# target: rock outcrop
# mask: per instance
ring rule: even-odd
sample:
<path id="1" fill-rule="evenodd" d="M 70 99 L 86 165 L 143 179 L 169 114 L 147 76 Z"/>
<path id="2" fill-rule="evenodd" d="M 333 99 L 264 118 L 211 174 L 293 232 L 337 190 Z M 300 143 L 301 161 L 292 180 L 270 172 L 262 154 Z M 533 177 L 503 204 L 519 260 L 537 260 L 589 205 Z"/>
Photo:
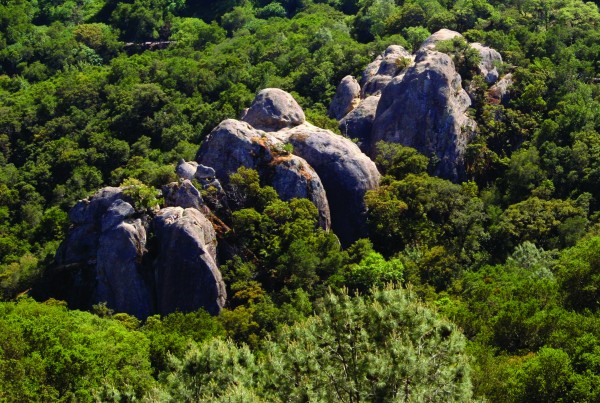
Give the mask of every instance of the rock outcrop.
<path id="1" fill-rule="evenodd" d="M 208 167 L 201 164 L 199 164 L 195 161 L 186 161 L 183 159 L 181 159 L 176 167 L 176 172 L 179 177 L 185 179 L 189 180 L 196 179 L 201 180 L 215 178 L 215 171 L 212 167 Z"/>
<path id="2" fill-rule="evenodd" d="M 472 102 L 462 86 L 462 79 L 457 72 L 451 57 L 435 50 L 439 42 L 463 37 L 460 33 L 443 28 L 425 40 L 414 57 L 400 46 L 390 46 L 365 68 L 361 81 L 361 99 L 358 105 L 340 119 L 340 129 L 344 135 L 356 140 L 363 151 L 375 158 L 377 141 L 395 142 L 415 148 L 432 159 L 432 174 L 456 181 L 465 180 L 464 159 L 465 148 L 476 132 L 476 124 L 466 113 Z M 495 50 L 477 43 L 469 45 L 481 54 L 480 73 L 489 84 L 498 83 L 490 89 L 488 97 L 492 102 L 505 102 L 510 84 L 510 75 L 497 81 L 499 75 L 496 65 L 502 61 L 501 55 Z M 332 104 L 329 110 L 336 110 L 336 105 Z"/>
<path id="3" fill-rule="evenodd" d="M 129 198 L 121 188 L 110 187 L 102 189 L 88 199 L 79 201 L 70 211 L 69 217 L 73 225 L 66 238 L 57 251 L 50 288 L 53 297 L 64 299 L 74 308 L 90 309 L 92 305 L 102 302 L 115 311 L 128 313 L 143 319 L 155 313 L 167 314 L 176 311 L 188 311 L 204 308 L 215 315 L 225 303 L 224 287 L 216 262 L 216 238 L 211 224 L 198 209 L 202 203 L 201 196 L 188 179 L 166 186 L 166 198 L 173 207 L 167 207 L 155 213 L 134 209 Z M 181 287 L 171 289 L 163 282 Z M 185 279 L 185 285 L 176 282 Z"/>
<path id="4" fill-rule="evenodd" d="M 414 65 L 401 77 L 395 78 L 383 91 L 377 110 L 371 135 L 371 153 L 375 154 L 377 141 L 382 141 L 398 143 L 415 148 L 422 153 L 436 159 L 433 174 L 456 181 L 464 179 L 464 151 L 474 132 L 476 123 L 465 114 L 471 103 L 469 96 L 461 87 L 461 78 L 456 71 L 450 56 L 439 52 L 426 50 L 419 53 Z"/>
<path id="5" fill-rule="evenodd" d="M 118 312 L 125 312 L 140 318 L 144 318 L 154 313 L 151 280 L 145 275 L 140 263 L 146 247 L 146 231 L 140 218 L 130 218 L 135 212 L 132 206 L 118 198 L 103 216 L 101 233 L 98 242 L 97 256 L 95 268 L 97 281 L 94 299 L 98 302 L 106 302 L 108 306 Z M 119 209 L 123 211 L 115 211 Z"/>
<path id="6" fill-rule="evenodd" d="M 222 122 L 209 134 L 197 153 L 196 160 L 203 164 L 213 167 L 220 182 L 224 184 L 228 183 L 230 175 L 237 171 L 240 166 L 257 170 L 265 183 L 274 187 L 280 197 L 285 201 L 295 198 L 306 198 L 312 201 L 319 211 L 320 225 L 327 231 L 331 226 L 330 210 L 324 188 L 318 175 L 304 159 L 290 153 L 284 149 L 285 144 L 270 133 L 255 129 L 247 123 L 237 120 L 229 119 Z"/>
<path id="7" fill-rule="evenodd" d="M 366 218 L 366 208 L 364 202 L 364 196 L 367 191 L 379 186 L 380 175 L 375 165 L 371 159 L 361 152 L 358 146 L 348 139 L 323 129 L 313 126 L 309 122 L 291 129 L 282 131 L 275 134 L 283 141 L 293 145 L 294 153 L 305 159 L 319 176 L 326 190 L 331 212 L 332 228 L 339 238 L 343 245 L 347 245 L 358 239 L 367 235 Z"/>
<path id="8" fill-rule="evenodd" d="M 283 128 L 296 126 L 305 122 L 305 116 L 303 111 L 294 98 L 288 93 L 282 90 L 275 88 L 268 88 L 259 92 L 255 98 L 251 106 L 246 112 L 242 119 L 257 129 L 268 131 L 276 131 Z"/>
<path id="9" fill-rule="evenodd" d="M 502 63 L 502 58 L 499 52 L 489 47 L 484 46 L 479 43 L 473 43 L 469 45 L 474 49 L 478 51 L 481 57 L 481 60 L 478 67 L 479 67 L 480 73 L 488 84 L 493 84 L 497 81 L 499 77 L 499 73 L 497 69 L 498 64 Z"/>
<path id="10" fill-rule="evenodd" d="M 391 45 L 371 63 L 367 67 L 364 71 L 361 81 L 362 90 L 361 91 L 362 98 L 366 98 L 370 96 L 379 94 L 391 80 L 393 77 L 403 70 L 406 66 L 412 62 L 413 56 L 401 46 L 397 45 Z"/>
<path id="11" fill-rule="evenodd" d="M 513 84 L 513 76 L 509 73 L 503 77 L 494 85 L 488 90 L 488 101 L 495 104 L 507 104 L 510 99 L 510 90 Z"/>
<path id="12" fill-rule="evenodd" d="M 202 307 L 212 314 L 218 314 L 225 303 L 226 295 L 225 287 L 216 263 L 216 235 L 211 222 L 196 208 L 168 207 L 159 211 L 152 223 L 158 246 L 158 254 L 154 262 L 154 270 L 156 278 L 157 306 L 158 313 L 165 315 L 176 310 L 185 311 L 192 311 Z"/>
<path id="13" fill-rule="evenodd" d="M 461 34 L 455 31 L 447 29 L 440 29 L 427 38 L 421 45 L 419 50 L 434 50 L 438 42 L 444 41 L 451 40 L 457 37 L 464 38 Z"/>
<path id="14" fill-rule="evenodd" d="M 274 127 L 265 127 L 266 118 L 248 118 L 249 111 L 265 109 L 254 104 L 263 105 L 265 99 L 276 98 L 268 93 L 275 90 L 269 89 L 260 92 L 243 121 L 225 120 L 212 131 L 203 143 L 196 156 L 197 162 L 215 168 L 217 179 L 226 184 L 229 176 L 241 166 L 257 170 L 263 182 L 274 187 L 282 199 L 288 200 L 294 197 L 309 198 L 319 210 L 321 224 L 325 229 L 331 227 L 345 245 L 366 235 L 365 215 L 366 209 L 363 200 L 365 192 L 378 186 L 380 176 L 373 162 L 350 140 L 305 122 L 286 126 L 272 120 Z M 259 127 L 253 127 L 250 122 L 258 122 Z M 282 100 L 292 96 L 288 94 Z"/>
<path id="15" fill-rule="evenodd" d="M 339 120 L 354 109 L 360 101 L 360 86 L 354 77 L 348 75 L 342 79 L 336 90 L 335 94 L 328 113 L 329 117 Z"/>
<path id="16" fill-rule="evenodd" d="M 344 136 L 357 140 L 357 144 L 363 152 L 369 152 L 369 144 L 372 127 L 380 97 L 380 95 L 372 95 L 362 100 L 358 106 L 340 120 L 339 128 Z"/>
<path id="17" fill-rule="evenodd" d="M 177 206 L 185 208 L 193 208 L 200 209 L 204 202 L 200 193 L 193 185 L 189 179 L 184 179 L 182 178 L 180 182 L 175 182 L 165 185 L 162 190 L 165 201 L 165 205 L 168 207 L 172 207 Z"/>

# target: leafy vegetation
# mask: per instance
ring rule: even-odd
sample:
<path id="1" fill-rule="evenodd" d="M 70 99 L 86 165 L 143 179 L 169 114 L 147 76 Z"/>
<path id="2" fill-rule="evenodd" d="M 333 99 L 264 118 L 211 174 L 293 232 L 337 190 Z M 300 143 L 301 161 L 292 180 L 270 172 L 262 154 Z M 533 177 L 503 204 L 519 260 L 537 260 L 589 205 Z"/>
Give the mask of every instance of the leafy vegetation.
<path id="1" fill-rule="evenodd" d="M 600 17 L 597 2 L 565 1 L 425 0 L 127 0 L 0 0 L 0 329 L 0 401 L 176 400 L 409 400 L 464 401 L 471 397 L 499 401 L 600 401 L 599 233 L 600 187 Z M 509 103 L 492 102 L 484 95 L 489 86 L 472 71 L 479 60 L 462 39 L 441 43 L 441 49 L 452 56 L 468 86 L 474 89 L 473 115 L 479 130 L 467 153 L 468 181 L 458 185 L 427 174 L 431 161 L 411 148 L 381 143 L 376 163 L 384 176 L 381 188 L 368 193 L 370 237 L 342 250 L 334 235 L 319 229 L 316 208 L 304 199 L 284 202 L 250 170 L 237 171 L 226 190 L 231 204 L 213 209 L 230 230 L 222 235 L 232 252 L 221 268 L 228 287 L 229 305 L 218 318 L 201 312 L 150 317 L 144 322 L 98 305 L 93 313 L 69 310 L 60 301 L 37 302 L 21 294 L 38 283 L 68 230 L 68 208 L 101 186 L 124 184 L 138 208 L 153 208 L 158 201 L 155 189 L 174 179 L 174 164 L 181 158 L 192 160 L 200 142 L 222 119 L 237 117 L 261 88 L 278 87 L 294 94 L 311 122 L 330 129 L 337 125 L 325 114 L 338 82 L 347 74 L 356 75 L 391 43 L 414 51 L 430 33 L 442 28 L 459 30 L 469 42 L 480 42 L 501 52 L 505 63 L 498 70 L 512 74 L 514 82 Z"/>

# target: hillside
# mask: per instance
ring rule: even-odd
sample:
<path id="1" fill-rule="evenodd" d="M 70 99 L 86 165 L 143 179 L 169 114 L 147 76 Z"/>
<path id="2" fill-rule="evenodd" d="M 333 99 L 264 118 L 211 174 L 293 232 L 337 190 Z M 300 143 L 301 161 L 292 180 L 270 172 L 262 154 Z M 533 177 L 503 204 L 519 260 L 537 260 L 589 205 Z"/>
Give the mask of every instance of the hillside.
<path id="1" fill-rule="evenodd" d="M 0 0 L 0 330 L 0 401 L 333 401 L 600 401 L 600 30 L 598 3 L 581 1 L 391 0 L 128 0 Z"/>

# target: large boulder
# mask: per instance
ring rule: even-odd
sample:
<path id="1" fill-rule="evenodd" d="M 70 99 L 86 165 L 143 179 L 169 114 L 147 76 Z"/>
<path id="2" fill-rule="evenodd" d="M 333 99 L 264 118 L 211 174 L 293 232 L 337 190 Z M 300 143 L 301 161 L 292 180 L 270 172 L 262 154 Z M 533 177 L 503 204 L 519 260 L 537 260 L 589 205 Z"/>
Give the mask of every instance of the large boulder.
<path id="1" fill-rule="evenodd" d="M 240 166 L 257 170 L 265 183 L 274 187 L 280 197 L 285 201 L 295 198 L 306 198 L 312 201 L 318 209 L 320 218 L 320 225 L 325 229 L 330 229 L 330 211 L 325 191 L 319 176 L 304 159 L 286 151 L 284 142 L 269 133 L 254 128 L 247 123 L 237 120 L 229 119 L 222 122 L 209 134 L 197 153 L 196 160 L 200 163 L 213 167 L 220 182 L 224 184 L 228 183 L 230 175 L 237 171 Z"/>
<path id="2" fill-rule="evenodd" d="M 342 79 L 336 90 L 336 92 L 330 106 L 328 113 L 329 117 L 339 120 L 355 108 L 360 101 L 360 86 L 354 77 L 349 75 Z"/>
<path id="3" fill-rule="evenodd" d="M 104 229 L 99 237 L 97 257 L 95 270 L 97 283 L 95 293 L 95 300 L 99 302 L 106 302 L 108 306 L 118 312 L 125 312 L 140 318 L 145 318 L 154 313 L 154 304 L 151 286 L 152 281 L 150 272 L 146 272 L 141 266 L 141 259 L 145 251 L 146 241 L 146 231 L 140 219 L 126 220 L 124 216 L 121 221 Z M 107 210 L 106 216 L 111 213 Z"/>
<path id="4" fill-rule="evenodd" d="M 364 71 L 361 81 L 361 88 L 362 86 L 361 96 L 363 99 L 373 95 L 377 95 L 388 85 L 392 78 L 399 73 L 412 62 L 413 56 L 401 46 L 397 45 L 391 45 L 371 63 L 367 67 Z"/>
<path id="5" fill-rule="evenodd" d="M 188 179 L 167 187 L 166 199 L 173 205 L 181 204 L 189 208 L 178 206 L 166 208 L 182 210 L 184 219 L 179 226 L 150 225 L 154 212 L 138 211 L 132 206 L 131 201 L 121 188 L 109 187 L 100 190 L 91 197 L 78 202 L 69 213 L 72 227 L 57 252 L 54 267 L 48 272 L 47 288 L 39 293 L 41 298 L 53 297 L 66 300 L 72 308 L 89 309 L 95 304 L 104 302 L 115 311 L 128 313 L 142 319 L 156 313 L 166 314 L 171 312 L 204 308 L 216 314 L 224 302 L 223 283 L 219 283 L 219 291 L 215 293 L 214 283 L 220 281 L 216 259 L 214 236 L 210 223 L 196 207 L 200 207 L 201 197 Z M 171 289 L 172 294 L 193 289 L 188 301 L 172 300 L 157 306 L 157 298 L 163 296 L 166 289 L 160 282 L 165 278 L 168 282 L 176 269 L 165 260 L 168 253 L 176 254 L 174 247 L 177 243 L 169 243 L 176 237 L 187 250 L 178 253 L 186 257 L 208 254 L 212 257 L 206 260 L 191 258 L 185 262 L 193 267 L 201 260 L 211 267 L 197 269 L 208 271 L 215 280 L 210 282 L 205 272 L 196 283 L 186 285 L 185 289 Z M 185 242 L 185 236 L 204 240 L 202 242 Z M 181 236 L 175 228 L 179 228 L 187 234 Z M 180 267 L 184 267 L 180 260 L 174 259 Z M 157 213 L 162 216 L 166 214 L 164 209 Z M 194 277 L 190 275 L 187 280 L 192 281 Z M 196 228 L 198 222 L 201 228 Z"/>
<path id="6" fill-rule="evenodd" d="M 165 206 L 170 207 L 177 206 L 185 208 L 194 208 L 199 209 L 205 204 L 200 193 L 193 185 L 189 179 L 183 179 L 178 182 L 173 182 L 163 186 L 162 190 L 165 201 Z"/>
<path id="7" fill-rule="evenodd" d="M 226 295 L 225 288 L 216 261 L 216 234 L 210 221 L 198 210 L 194 208 L 168 207 L 159 211 L 153 221 L 152 226 L 155 233 L 158 252 L 154 265 L 156 278 L 157 312 L 164 315 L 178 310 L 186 312 L 197 310 L 200 306 L 212 314 L 218 314 L 225 303 Z"/>
<path id="8" fill-rule="evenodd" d="M 141 266 L 142 257 L 145 252 L 146 230 L 131 204 L 121 188 L 108 187 L 99 190 L 92 197 L 78 202 L 68 214 L 73 225 L 66 238 L 59 248 L 56 255 L 56 269 L 63 284 L 58 285 L 60 296 L 78 308 L 89 308 L 94 304 L 105 301 L 109 307 L 120 312 L 125 312 L 144 318 L 153 313 L 154 305 L 152 294 L 152 279 Z"/>
<path id="9" fill-rule="evenodd" d="M 176 167 L 176 173 L 180 178 L 190 180 L 195 179 L 202 180 L 215 178 L 215 172 L 213 168 L 209 167 L 199 164 L 195 161 L 186 161 L 183 159 L 181 159 Z"/>
<path id="10" fill-rule="evenodd" d="M 447 29 L 440 29 L 428 37 L 421 45 L 419 51 L 428 50 L 434 50 L 438 42 L 444 41 L 451 40 L 457 37 L 464 38 L 461 34 L 455 31 Z"/>
<path id="11" fill-rule="evenodd" d="M 450 57 L 436 50 L 440 42 L 464 37 L 456 31 L 441 29 L 426 39 L 413 57 L 403 47 L 391 45 L 365 68 L 360 84 L 361 88 L 360 103 L 339 120 L 339 128 L 344 135 L 355 140 L 366 153 L 375 158 L 377 141 L 395 142 L 418 149 L 422 153 L 432 158 L 433 174 L 455 181 L 465 180 L 464 155 L 467 144 L 475 134 L 477 124 L 465 113 L 471 104 L 469 96 L 462 86 L 462 81 Z M 481 56 L 479 67 L 480 73 L 489 84 L 495 84 L 489 90 L 487 100 L 492 103 L 507 103 L 512 79 L 510 74 L 499 80 L 497 66 L 502 60 L 501 55 L 495 50 L 474 42 L 470 48 L 477 50 Z"/>
<path id="12" fill-rule="evenodd" d="M 415 148 L 424 154 L 434 158 L 435 162 L 433 174 L 456 181 L 464 179 L 464 155 L 467 144 L 474 134 L 475 122 L 465 113 L 471 104 L 469 96 L 462 88 L 460 75 L 456 71 L 453 63 L 449 55 L 429 50 L 423 50 L 418 53 L 414 66 L 407 69 L 405 74 L 395 77 L 382 93 L 378 106 L 371 135 L 370 153 L 375 154 L 377 141 L 394 142 Z"/>
<path id="13" fill-rule="evenodd" d="M 495 84 L 488 90 L 488 102 L 495 104 L 507 104 L 510 99 L 510 91 L 513 84 L 513 76 L 509 73 L 504 76 Z"/>
<path id="14" fill-rule="evenodd" d="M 242 166 L 257 170 L 263 182 L 274 187 L 282 199 L 287 200 L 293 197 L 308 198 L 316 205 L 320 213 L 321 225 L 327 228 L 331 227 L 345 246 L 358 238 L 366 236 L 366 210 L 363 199 L 365 192 L 378 186 L 380 177 L 375 165 L 351 140 L 314 126 L 307 122 L 283 128 L 276 122 L 270 121 L 271 127 L 265 127 L 266 119 L 259 119 L 258 127 L 252 126 L 253 119 L 247 119 L 247 114 L 244 122 L 230 119 L 222 122 L 208 136 L 199 149 L 196 159 L 199 163 L 214 167 L 220 182 L 227 183 L 229 175 Z M 256 99 L 248 112 L 253 111 L 256 103 L 263 104 L 262 99 Z"/>
<path id="15" fill-rule="evenodd" d="M 497 81 L 499 77 L 499 73 L 497 69 L 498 64 L 502 63 L 502 58 L 499 52 L 489 47 L 484 46 L 479 43 L 471 43 L 470 46 L 474 49 L 478 51 L 481 57 L 481 60 L 478 66 L 480 73 L 488 84 L 493 84 Z"/>
<path id="16" fill-rule="evenodd" d="M 319 176 L 326 190 L 331 212 L 332 228 L 339 238 L 343 245 L 347 245 L 356 240 L 367 235 L 366 220 L 366 208 L 364 202 L 364 196 L 367 190 L 373 189 L 379 186 L 380 175 L 374 163 L 351 140 L 335 134 L 330 131 L 306 123 L 291 129 L 275 133 L 278 138 L 285 142 L 293 145 L 294 153 L 306 160 Z"/>
<path id="17" fill-rule="evenodd" d="M 293 127 L 305 122 L 305 116 L 303 111 L 294 98 L 288 93 L 280 89 L 274 88 L 268 88 L 259 92 L 256 96 L 252 104 L 243 117 L 242 120 L 248 123 L 257 129 L 268 131 L 275 131 L 287 127 Z"/>
<path id="18" fill-rule="evenodd" d="M 380 97 L 380 95 L 373 95 L 361 100 L 360 104 L 354 109 L 340 120 L 339 127 L 340 130 L 344 136 L 357 140 L 357 144 L 363 152 L 368 152 L 369 142 L 371 131 Z"/>

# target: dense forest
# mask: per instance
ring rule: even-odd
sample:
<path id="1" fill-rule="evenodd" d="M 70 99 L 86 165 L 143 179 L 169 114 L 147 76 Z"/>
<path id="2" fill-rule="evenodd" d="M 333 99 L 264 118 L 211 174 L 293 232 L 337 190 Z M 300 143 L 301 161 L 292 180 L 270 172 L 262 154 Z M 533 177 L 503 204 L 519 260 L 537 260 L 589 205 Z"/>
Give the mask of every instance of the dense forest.
<path id="1" fill-rule="evenodd" d="M 600 14 L 597 3 L 575 0 L 227 0 L 0 0 L 0 401 L 423 401 L 600 402 Z M 343 248 L 334 233 L 320 228 L 317 208 L 303 198 L 284 201 L 250 169 L 232 174 L 228 190 L 244 196 L 215 212 L 225 229 L 220 241 L 245 252 L 219 262 L 229 299 L 218 317 L 201 310 L 150 316 L 142 320 L 98 302 L 90 311 L 70 309 L 64 300 L 40 298 L 59 247 L 69 230 L 68 209 L 103 186 L 133 185 L 145 209 L 163 184 L 177 180 L 175 168 L 179 159 L 193 160 L 203 139 L 224 119 L 237 118 L 263 88 L 280 88 L 292 94 L 313 124 L 344 136 L 327 112 L 340 80 L 348 74 L 358 78 L 367 65 L 390 45 L 400 45 L 413 53 L 431 34 L 443 28 L 459 31 L 467 41 L 490 45 L 502 55 L 501 73 L 511 73 L 514 81 L 508 102 L 488 102 L 485 94 L 489 85 L 472 71 L 477 62 L 459 40 L 445 45 L 467 85 L 475 89 L 470 114 L 478 129 L 465 154 L 466 180 L 453 182 L 433 175 L 431 159 L 412 148 L 381 143 L 375 162 L 382 175 L 380 187 L 366 193 L 369 236 Z"/>

